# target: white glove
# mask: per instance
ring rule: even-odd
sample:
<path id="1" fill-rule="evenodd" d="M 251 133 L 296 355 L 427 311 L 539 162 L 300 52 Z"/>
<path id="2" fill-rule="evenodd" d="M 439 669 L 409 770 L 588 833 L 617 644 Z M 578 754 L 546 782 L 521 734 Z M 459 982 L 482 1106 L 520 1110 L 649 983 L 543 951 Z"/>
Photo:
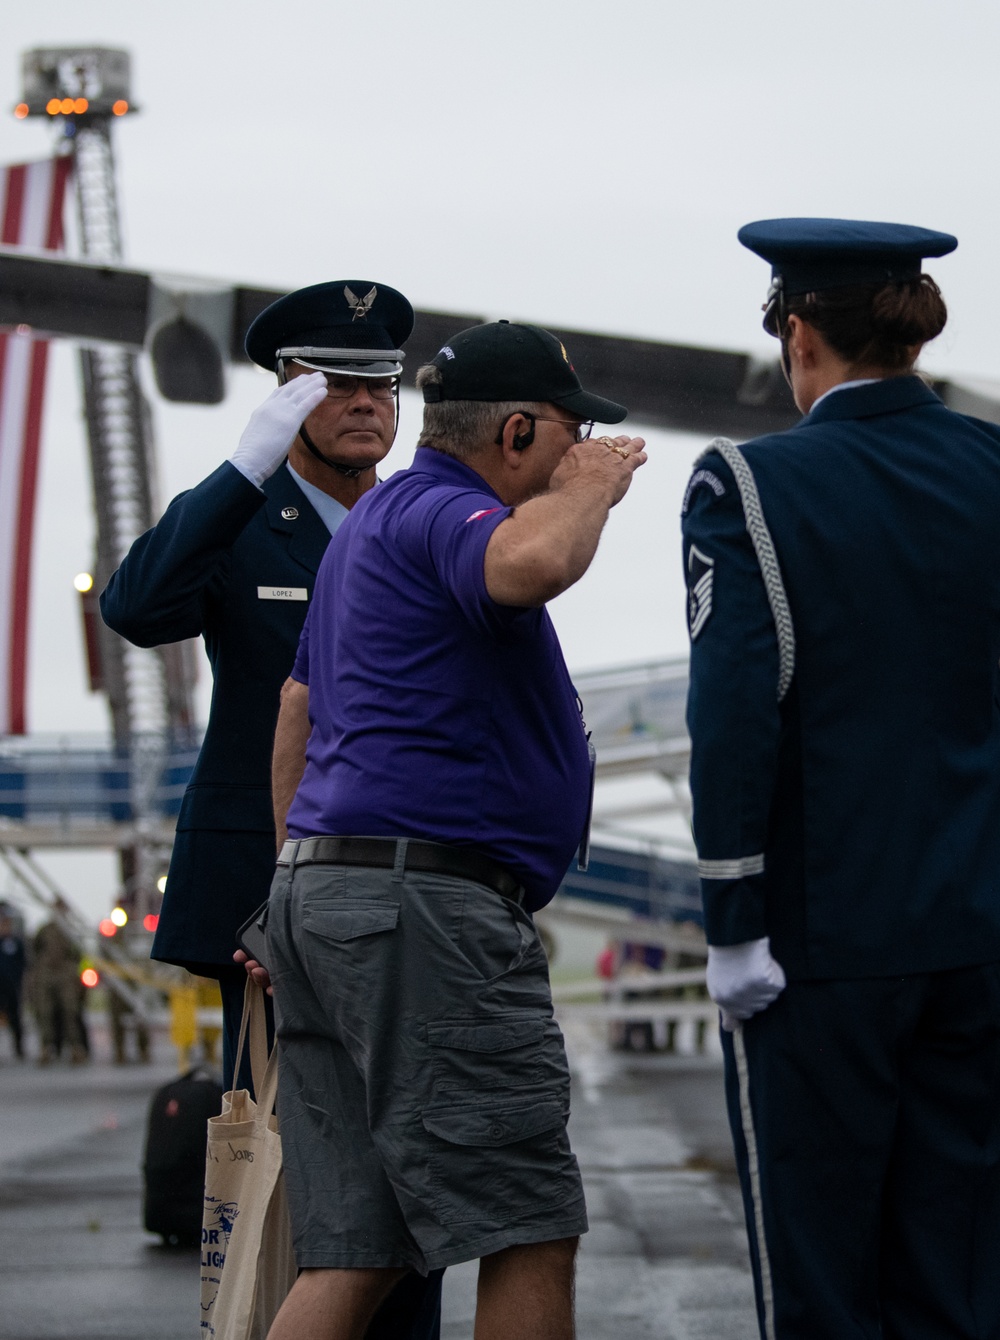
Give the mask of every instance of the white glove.
<path id="1" fill-rule="evenodd" d="M 287 457 L 289 449 L 306 417 L 323 402 L 328 391 L 324 373 L 296 376 L 277 389 L 253 412 L 230 462 L 249 480 L 259 488 L 278 468 Z"/>
<path id="2" fill-rule="evenodd" d="M 727 1031 L 733 1031 L 738 1021 L 744 1020 L 765 1009 L 776 999 L 786 985 L 786 977 L 779 963 L 771 956 L 769 937 L 730 946 L 708 946 L 707 985 L 710 997 L 720 1007 L 722 1027 Z"/>

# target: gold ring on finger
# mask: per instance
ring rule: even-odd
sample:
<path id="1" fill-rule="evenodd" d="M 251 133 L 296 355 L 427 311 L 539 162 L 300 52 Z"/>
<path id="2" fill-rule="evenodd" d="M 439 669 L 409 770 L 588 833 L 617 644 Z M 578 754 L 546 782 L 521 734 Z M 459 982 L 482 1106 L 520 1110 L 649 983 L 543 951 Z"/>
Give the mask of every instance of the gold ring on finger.
<path id="1" fill-rule="evenodd" d="M 630 454 L 628 449 L 620 445 L 613 445 L 609 448 L 624 459 L 627 459 Z"/>
<path id="2" fill-rule="evenodd" d="M 601 436 L 596 439 L 596 441 L 608 447 L 609 449 L 614 450 L 618 449 L 614 440 L 614 439 L 608 436 Z"/>

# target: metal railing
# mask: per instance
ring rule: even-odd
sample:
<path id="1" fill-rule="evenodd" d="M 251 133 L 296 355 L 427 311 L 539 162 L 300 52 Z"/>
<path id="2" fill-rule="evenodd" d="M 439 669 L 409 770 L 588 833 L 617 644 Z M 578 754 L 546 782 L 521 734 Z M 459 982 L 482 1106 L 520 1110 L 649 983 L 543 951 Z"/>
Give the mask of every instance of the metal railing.
<path id="1" fill-rule="evenodd" d="M 598 775 L 603 777 L 655 771 L 666 777 L 686 777 L 689 753 L 685 714 L 688 680 L 688 660 L 686 656 L 629 667 L 573 675 L 573 679 L 582 700 L 584 716 L 598 754 Z"/>
<path id="2" fill-rule="evenodd" d="M 126 757 L 102 736 L 37 735 L 0 738 L 0 821 L 57 825 L 66 829 L 78 824 L 129 824 L 142 815 L 168 820 L 176 817 L 198 754 L 198 743 L 171 744 L 158 734 L 136 736 Z"/>

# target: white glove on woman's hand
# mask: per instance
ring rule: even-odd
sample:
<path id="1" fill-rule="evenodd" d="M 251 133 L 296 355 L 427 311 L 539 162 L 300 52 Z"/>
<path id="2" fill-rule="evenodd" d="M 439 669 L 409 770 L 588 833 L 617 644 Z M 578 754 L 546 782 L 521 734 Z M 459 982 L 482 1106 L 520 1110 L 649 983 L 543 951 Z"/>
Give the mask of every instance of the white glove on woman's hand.
<path id="1" fill-rule="evenodd" d="M 230 462 L 249 480 L 259 488 L 278 468 L 287 456 L 289 449 L 306 417 L 323 402 L 328 391 L 324 373 L 296 376 L 277 389 L 253 412 Z"/>
<path id="2" fill-rule="evenodd" d="M 710 997 L 720 1007 L 723 1029 L 733 1031 L 737 1022 L 746 1019 L 763 1010 L 775 1000 L 787 984 L 785 974 L 778 962 L 771 956 L 769 937 L 730 946 L 708 946 L 707 985 Z"/>

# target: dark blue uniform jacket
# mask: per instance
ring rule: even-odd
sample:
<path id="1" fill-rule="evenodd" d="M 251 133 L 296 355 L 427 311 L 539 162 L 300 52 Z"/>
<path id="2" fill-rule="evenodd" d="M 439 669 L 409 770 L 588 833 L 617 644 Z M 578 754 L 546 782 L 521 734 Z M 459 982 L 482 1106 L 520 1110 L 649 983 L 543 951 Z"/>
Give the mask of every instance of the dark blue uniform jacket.
<path id="1" fill-rule="evenodd" d="M 694 816 L 709 943 L 725 945 L 770 935 L 772 951 L 791 978 L 888 976 L 1000 961 L 1000 428 L 950 411 L 916 376 L 833 392 L 792 430 L 743 444 L 774 546 L 794 628 L 794 670 L 780 703 L 778 629 L 732 468 L 712 449 L 699 461 L 685 500 L 683 531 L 692 642 L 689 708 Z"/>
<path id="2" fill-rule="evenodd" d="M 259 490 L 227 462 L 195 488 L 173 500 L 157 525 L 137 540 L 100 599 L 105 622 L 133 643 L 148 647 L 203 635 L 214 678 L 211 712 L 204 743 L 181 808 L 162 912 L 152 957 L 213 975 L 218 964 L 231 967 L 237 929 L 267 897 L 276 857 L 270 781 L 270 764 L 281 686 L 290 671 L 308 606 L 307 601 L 260 598 L 258 588 L 305 588 L 311 599 L 314 577 L 330 538 L 326 527 L 284 466 Z"/>

